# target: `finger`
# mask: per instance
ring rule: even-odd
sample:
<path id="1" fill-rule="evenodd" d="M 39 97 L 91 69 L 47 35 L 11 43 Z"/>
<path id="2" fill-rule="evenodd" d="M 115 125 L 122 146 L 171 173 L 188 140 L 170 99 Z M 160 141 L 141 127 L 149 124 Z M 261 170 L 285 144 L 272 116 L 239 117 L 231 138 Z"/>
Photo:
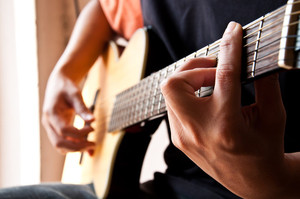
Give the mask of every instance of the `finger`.
<path id="1" fill-rule="evenodd" d="M 215 76 L 215 68 L 207 68 L 205 69 L 195 69 L 181 72 L 174 75 L 169 78 L 161 85 L 161 89 L 165 99 L 168 104 L 180 120 L 181 115 L 183 117 L 189 116 L 193 112 L 197 112 L 195 106 L 199 99 L 195 95 L 195 91 L 199 89 L 200 87 L 205 86 L 210 86 L 214 84 Z M 190 104 L 195 105 L 194 107 Z"/>
<path id="2" fill-rule="evenodd" d="M 171 140 L 172 142 L 177 148 L 182 149 L 182 140 L 184 136 L 182 134 L 182 127 L 180 122 L 177 118 L 177 117 L 174 113 L 171 107 L 167 104 L 166 103 L 167 109 L 168 117 L 170 124 L 171 136 Z"/>
<path id="3" fill-rule="evenodd" d="M 76 128 L 72 126 L 66 126 L 68 127 L 64 127 L 61 132 L 62 136 L 69 137 L 76 139 L 86 139 L 87 135 L 93 131 L 94 129 L 90 126 L 84 126 L 83 128 L 79 129 Z"/>
<path id="4" fill-rule="evenodd" d="M 87 135 L 93 130 L 91 127 L 87 126 L 81 129 L 77 129 L 73 127 L 69 126 L 70 127 L 65 127 L 65 129 L 59 132 L 57 130 L 48 120 L 44 118 L 43 120 L 43 124 L 46 130 L 49 139 L 52 144 L 57 150 L 61 152 L 74 151 L 78 150 L 81 151 L 91 147 L 94 146 L 94 143 L 87 140 Z M 74 144 L 70 144 L 71 141 Z M 64 144 L 68 144 L 65 147 Z M 77 146 L 74 145 L 79 145 Z"/>
<path id="5" fill-rule="evenodd" d="M 49 138 L 52 144 L 56 149 L 62 153 L 71 152 L 82 151 L 94 149 L 96 143 L 88 141 L 86 136 L 84 137 L 77 137 L 71 134 L 76 134 L 74 133 L 70 134 L 73 136 L 62 136 L 56 133 L 54 128 L 50 125 L 48 130 L 50 133 L 50 134 Z"/>
<path id="6" fill-rule="evenodd" d="M 217 71 L 213 68 L 207 68 L 205 69 L 195 69 L 181 72 L 173 75 L 163 82 L 162 81 L 161 88 L 164 96 L 169 102 L 173 102 L 171 103 L 171 107 L 173 103 L 181 103 L 177 101 L 179 100 L 177 99 L 184 99 L 184 97 L 179 97 L 183 95 L 188 95 L 193 98 L 195 96 L 194 92 L 203 86 L 210 86 L 214 84 L 215 78 L 215 71 Z"/>
<path id="7" fill-rule="evenodd" d="M 70 100 L 73 107 L 77 115 L 78 114 L 85 122 L 89 123 L 91 122 L 95 119 L 93 115 L 87 107 L 84 102 L 82 96 L 80 92 L 75 92 L 72 96 Z"/>
<path id="8" fill-rule="evenodd" d="M 218 99 L 222 99 L 222 103 L 232 103 L 240 106 L 240 97 L 241 87 L 240 82 L 241 66 L 242 32 L 242 27 L 238 24 L 234 22 L 230 22 L 225 32 L 221 41 L 220 48 L 219 60 L 217 68 L 216 77 L 216 82 L 215 87 L 214 94 Z"/>
<path id="9" fill-rule="evenodd" d="M 203 140 L 203 136 L 200 130 L 197 125 L 193 125 L 195 121 L 198 125 L 198 120 L 194 120 L 190 117 L 184 119 L 182 114 L 176 110 L 176 107 L 173 107 L 166 103 L 169 122 L 170 122 L 171 136 L 171 140 L 174 145 L 184 153 L 188 156 L 189 156 L 189 152 L 188 151 L 196 145 L 199 150 L 198 149 L 199 152 L 201 146 L 199 145 Z"/>
<path id="10" fill-rule="evenodd" d="M 283 104 L 281 95 L 280 86 L 278 78 L 278 74 L 273 74 L 259 79 L 255 81 L 256 102 L 260 109 L 264 110 L 264 112 L 269 113 L 275 111 L 280 109 L 278 108 L 283 108 Z"/>
<path id="11" fill-rule="evenodd" d="M 192 59 L 186 62 L 183 66 L 178 68 L 175 72 L 175 73 L 187 70 L 189 70 L 197 68 L 206 68 L 215 67 L 217 62 L 216 56 L 209 56 L 207 57 L 200 57 Z"/>
<path id="12" fill-rule="evenodd" d="M 95 143 L 87 141 L 85 142 L 76 142 L 69 140 L 65 139 L 58 142 L 57 146 L 57 150 L 58 150 L 62 153 L 73 152 L 86 151 L 90 151 L 94 150 L 95 146 Z"/>

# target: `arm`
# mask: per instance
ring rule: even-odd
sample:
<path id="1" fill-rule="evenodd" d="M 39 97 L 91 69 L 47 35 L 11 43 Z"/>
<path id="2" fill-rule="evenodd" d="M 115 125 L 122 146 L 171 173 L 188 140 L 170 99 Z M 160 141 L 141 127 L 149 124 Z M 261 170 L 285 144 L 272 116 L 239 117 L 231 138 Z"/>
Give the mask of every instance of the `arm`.
<path id="1" fill-rule="evenodd" d="M 211 68 L 217 62 L 212 58 L 200 58 L 188 63 L 162 85 L 162 89 L 166 102 L 171 128 L 172 142 L 202 169 L 234 193 L 244 198 L 292 198 L 300 195 L 299 187 L 300 183 L 300 154 L 285 154 L 283 148 L 283 140 L 286 116 L 281 96 L 277 74 L 260 79 L 255 82 L 256 98 L 256 103 L 241 108 L 241 86 L 240 82 L 241 64 L 242 29 L 240 25 L 231 22 L 222 38 L 217 69 Z M 203 86 L 214 86 L 214 91 L 211 96 L 203 98 L 195 97 L 194 91 Z"/>
<path id="2" fill-rule="evenodd" d="M 88 110 L 83 101 L 79 87 L 80 83 L 85 76 L 96 59 L 103 51 L 106 43 L 112 38 L 113 33 L 106 19 L 98 0 L 91 0 L 83 10 L 78 19 L 69 42 L 63 54 L 57 63 L 49 78 L 47 85 L 43 110 L 43 124 L 48 134 L 48 136 L 51 142 L 60 152 L 64 153 L 70 151 L 80 151 L 93 148 L 94 143 L 87 141 L 86 135 L 93 130 L 91 127 L 87 126 L 82 129 L 77 129 L 72 125 L 73 119 L 75 113 L 82 117 L 85 122 L 88 123 L 94 120 L 93 116 Z"/>

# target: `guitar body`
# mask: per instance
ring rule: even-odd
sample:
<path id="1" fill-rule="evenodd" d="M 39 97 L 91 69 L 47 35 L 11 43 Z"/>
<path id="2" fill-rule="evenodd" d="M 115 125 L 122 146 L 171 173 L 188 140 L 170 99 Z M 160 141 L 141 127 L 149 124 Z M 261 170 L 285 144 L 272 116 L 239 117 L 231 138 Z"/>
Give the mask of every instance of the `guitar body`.
<path id="1" fill-rule="evenodd" d="M 160 83 L 171 75 L 179 67 L 188 61 L 197 57 L 206 56 L 218 56 L 220 40 L 213 43 L 171 64 L 164 47 L 155 34 L 150 34 L 144 29 L 140 29 L 134 35 L 120 57 L 116 45 L 110 44 L 102 59 L 100 66 L 93 71 L 91 75 L 100 74 L 92 84 L 99 86 L 100 92 L 96 101 L 96 107 L 94 112 L 96 119 L 93 126 L 95 131 L 88 137 L 96 143 L 96 149 L 93 156 L 84 153 L 78 173 L 81 173 L 80 183 L 94 183 L 96 193 L 99 198 L 120 198 L 138 196 L 139 192 L 139 178 L 144 156 L 152 134 L 158 126 L 160 119 L 147 122 L 145 127 L 132 128 L 132 126 L 149 119 L 158 118 L 167 112 L 163 96 L 159 88 Z M 282 7 L 249 24 L 244 27 L 244 43 L 243 47 L 245 62 L 243 66 L 242 83 L 255 80 L 254 79 L 278 70 L 299 68 L 299 62 L 295 62 L 299 48 L 297 38 L 299 38 L 298 22 L 299 16 L 299 1 L 290 0 L 286 7 Z M 198 97 L 206 96 L 206 91 L 201 88 L 197 92 Z M 151 70 L 156 72 L 149 76 L 148 65 L 151 65 Z M 123 129 L 127 130 L 113 130 L 109 133 L 108 129 Z M 283 22 L 277 23 L 278 19 L 282 18 Z M 159 49 L 151 52 L 147 49 Z M 139 81 L 146 75 L 145 81 Z M 168 66 L 158 71 L 163 66 Z M 74 167 L 71 163 L 68 167 Z"/>
<path id="2" fill-rule="evenodd" d="M 89 176 L 87 180 L 93 182 L 98 197 L 102 198 L 106 198 L 113 194 L 122 193 L 127 190 L 131 192 L 137 190 L 127 187 L 122 187 L 121 183 L 122 179 L 131 179 L 121 175 L 120 173 L 118 179 L 113 179 L 114 171 L 121 172 L 119 169 L 125 169 L 125 167 L 115 168 L 113 166 L 120 165 L 115 162 L 117 160 L 118 152 L 121 152 L 120 147 L 127 149 L 120 144 L 125 140 L 128 140 L 125 135 L 125 131 L 120 131 L 108 132 L 108 127 L 116 95 L 122 91 L 138 83 L 142 79 L 145 72 L 146 63 L 148 51 L 148 38 L 145 29 L 141 29 L 135 33 L 135 34 L 128 44 L 121 57 L 119 58 L 117 46 L 112 43 L 110 45 L 103 57 L 103 63 L 100 68 L 99 72 L 101 76 L 99 84 L 100 86 L 100 92 L 96 102 L 96 105 L 94 113 L 96 118 L 92 140 L 96 142 L 96 147 L 94 155 L 92 157 L 86 154 L 83 157 L 82 163 L 83 167 L 83 175 L 85 179 L 88 175 Z M 126 161 L 131 161 L 132 158 L 128 159 L 122 156 Z M 129 163 L 133 165 L 137 163 L 131 162 Z M 147 143 L 143 148 L 147 147 Z M 137 144 L 137 142 L 131 144 Z M 119 189 L 125 189 L 122 191 Z M 125 170 L 124 175 L 126 174 Z"/>
<path id="3" fill-rule="evenodd" d="M 134 35 L 128 44 L 120 57 L 118 48 L 115 43 L 110 43 L 106 52 L 95 65 L 88 76 L 83 91 L 83 97 L 86 103 L 91 106 L 96 90 L 100 90 L 95 102 L 95 107 L 94 114 L 96 119 L 93 125 L 94 131 L 89 135 L 89 139 L 96 142 L 96 148 L 92 157 L 86 151 L 81 158 L 81 164 L 76 167 L 79 162 L 80 157 L 79 153 L 67 154 L 62 182 L 93 183 L 96 193 L 99 198 L 106 198 L 115 197 L 119 195 L 123 197 L 127 195 L 130 196 L 138 194 L 139 190 L 139 180 L 142 163 L 148 145 L 150 140 L 150 135 L 158 126 L 159 122 L 151 122 L 151 128 L 136 128 L 139 132 L 127 133 L 123 130 L 120 131 L 108 132 L 108 126 L 116 95 L 122 91 L 138 83 L 144 77 L 148 50 L 148 35 L 146 29 L 139 29 Z M 70 179 L 78 174 L 70 173 L 73 168 L 81 176 L 75 179 Z M 147 132 L 141 132 L 143 129 L 147 129 Z"/>

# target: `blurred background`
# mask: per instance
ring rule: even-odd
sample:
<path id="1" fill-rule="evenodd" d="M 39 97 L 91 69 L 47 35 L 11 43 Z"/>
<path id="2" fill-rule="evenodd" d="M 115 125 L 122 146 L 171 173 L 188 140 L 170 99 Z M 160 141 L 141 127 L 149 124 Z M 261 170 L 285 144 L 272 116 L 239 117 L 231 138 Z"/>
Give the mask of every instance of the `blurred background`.
<path id="1" fill-rule="evenodd" d="M 18 185 L 34 184 L 42 182 L 56 181 L 60 181 L 64 162 L 64 156 L 57 153 L 50 144 L 45 131 L 41 124 L 41 112 L 45 89 L 48 77 L 58 59 L 62 53 L 68 41 L 80 9 L 89 1 L 86 0 L 0 0 L 0 188 Z M 163 133 L 155 134 L 155 138 L 152 142 L 149 148 L 149 154 L 156 154 L 152 157 L 146 158 L 146 162 L 141 181 L 145 181 L 152 177 L 154 171 L 163 171 L 165 167 L 162 156 L 156 155 L 163 151 L 167 143 L 164 122 L 160 128 Z"/>

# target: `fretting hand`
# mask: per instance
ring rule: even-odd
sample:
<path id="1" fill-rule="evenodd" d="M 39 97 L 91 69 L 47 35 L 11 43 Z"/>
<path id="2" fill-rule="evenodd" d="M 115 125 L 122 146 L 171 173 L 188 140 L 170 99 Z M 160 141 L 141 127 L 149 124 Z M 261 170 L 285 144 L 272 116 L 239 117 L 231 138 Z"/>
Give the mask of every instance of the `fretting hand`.
<path id="1" fill-rule="evenodd" d="M 277 74 L 262 78 L 255 81 L 256 103 L 243 107 L 241 105 L 241 61 L 242 29 L 240 25 L 232 22 L 227 28 L 221 41 L 219 59 L 217 69 L 210 67 L 215 65 L 216 61 L 210 58 L 198 58 L 188 63 L 180 69 L 161 86 L 166 101 L 173 143 L 206 172 L 233 192 L 243 197 L 258 198 L 270 198 L 283 191 L 286 187 L 281 184 L 287 180 L 287 166 L 283 146 L 283 141 L 286 116 L 284 107 L 281 98 L 280 88 Z M 215 86 L 212 96 L 201 98 L 196 97 L 194 92 L 203 86 Z"/>

